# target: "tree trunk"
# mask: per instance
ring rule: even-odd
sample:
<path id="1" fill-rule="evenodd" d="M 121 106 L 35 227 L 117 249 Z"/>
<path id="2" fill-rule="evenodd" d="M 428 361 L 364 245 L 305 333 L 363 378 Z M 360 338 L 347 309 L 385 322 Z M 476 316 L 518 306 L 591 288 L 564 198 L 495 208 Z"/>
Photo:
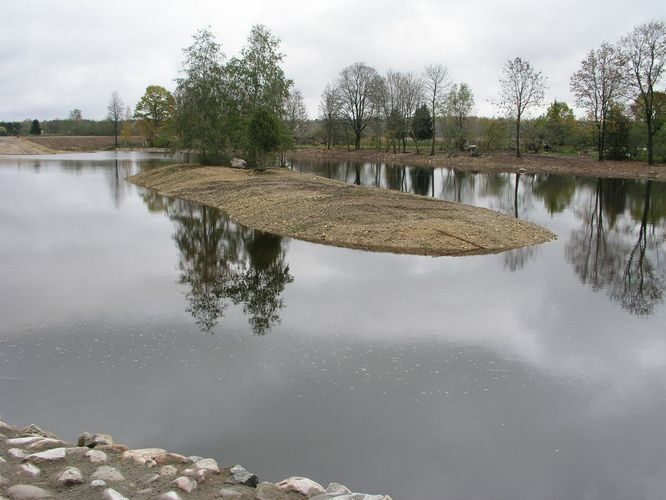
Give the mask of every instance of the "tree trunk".
<path id="1" fill-rule="evenodd" d="M 520 144 L 520 115 L 518 115 L 516 122 L 516 155 L 517 157 L 521 157 Z"/>
<path id="2" fill-rule="evenodd" d="M 361 131 L 358 131 L 358 129 L 355 133 L 355 150 L 360 150 L 361 148 Z"/>
<path id="3" fill-rule="evenodd" d="M 435 152 L 435 144 L 437 128 L 435 113 L 436 112 L 435 105 L 435 100 L 433 97 L 432 108 L 432 116 L 433 130 L 433 134 L 431 143 L 431 147 L 430 156 L 434 156 Z"/>
<path id="4" fill-rule="evenodd" d="M 654 127 L 652 120 L 651 111 L 650 113 L 646 112 L 646 121 L 648 137 L 647 147 L 648 157 L 648 165 L 654 165 L 654 155 L 653 151 L 654 145 L 654 135 L 655 133 L 653 129 Z"/>
<path id="5" fill-rule="evenodd" d="M 514 215 L 517 220 L 518 218 L 518 192 L 520 176 L 522 174 L 518 173 L 517 172 L 515 181 L 514 198 Z"/>
<path id="6" fill-rule="evenodd" d="M 601 124 L 600 134 L 599 138 L 598 161 L 602 162 L 604 158 L 603 157 L 605 145 L 606 127 L 606 122 L 605 118 L 604 118 Z"/>

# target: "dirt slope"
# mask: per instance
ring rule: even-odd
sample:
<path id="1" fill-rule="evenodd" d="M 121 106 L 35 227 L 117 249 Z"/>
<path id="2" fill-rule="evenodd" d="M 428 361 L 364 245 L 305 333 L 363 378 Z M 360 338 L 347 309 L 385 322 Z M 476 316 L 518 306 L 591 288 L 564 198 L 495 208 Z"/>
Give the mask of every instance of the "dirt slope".
<path id="1" fill-rule="evenodd" d="M 52 154 L 58 152 L 44 145 L 38 144 L 21 137 L 22 138 L 10 136 L 12 137 L 0 136 L 0 154 L 13 155 L 31 155 Z"/>

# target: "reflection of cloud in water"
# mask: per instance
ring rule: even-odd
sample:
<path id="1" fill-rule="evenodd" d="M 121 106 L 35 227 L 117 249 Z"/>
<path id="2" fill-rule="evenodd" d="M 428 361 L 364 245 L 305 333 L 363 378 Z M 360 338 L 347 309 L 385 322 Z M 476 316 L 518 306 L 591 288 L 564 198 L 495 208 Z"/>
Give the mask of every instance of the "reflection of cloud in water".
<path id="1" fill-rule="evenodd" d="M 385 341 L 418 345 L 428 338 L 463 347 L 477 346 L 502 359 L 516 360 L 564 383 L 578 383 L 600 385 L 589 407 L 600 405 L 615 413 L 632 412 L 632 407 L 608 406 L 632 398 L 639 400 L 652 396 L 654 385 L 665 386 L 666 378 L 660 363 L 645 358 L 644 345 L 651 345 L 666 357 L 665 346 L 655 332 L 660 332 L 657 318 L 652 318 L 648 324 L 607 305 L 607 298 L 576 285 L 576 279 L 562 267 L 552 265 L 554 255 L 561 254 L 565 242 L 558 242 L 543 249 L 544 258 L 533 262 L 528 271 L 519 269 L 512 273 L 502 271 L 503 255 L 437 259 L 391 255 L 380 255 L 325 247 L 314 255 L 307 244 L 293 240 L 290 256 L 297 281 L 286 297 L 299 297 L 299 302 L 290 306 L 283 316 L 292 331 L 311 336 L 341 336 L 352 341 Z M 327 270 L 332 259 L 338 263 L 339 275 L 319 279 L 318 262 Z M 306 262 L 300 258 L 303 253 L 309 254 Z"/>

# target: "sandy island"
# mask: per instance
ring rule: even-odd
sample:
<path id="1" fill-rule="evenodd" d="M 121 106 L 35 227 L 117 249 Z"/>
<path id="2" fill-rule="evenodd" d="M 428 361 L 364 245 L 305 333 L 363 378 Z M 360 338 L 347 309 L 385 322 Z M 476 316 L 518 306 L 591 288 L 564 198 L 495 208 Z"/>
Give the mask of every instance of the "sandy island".
<path id="1" fill-rule="evenodd" d="M 490 210 L 377 188 L 349 185 L 341 182 L 283 169 L 270 169 L 264 172 L 218 167 L 205 167 L 189 165 L 172 165 L 146 171 L 127 179 L 137 185 L 155 190 L 159 193 L 223 209 L 235 220 L 245 225 L 276 234 L 319 243 L 366 250 L 435 256 L 481 254 L 493 253 L 554 240 L 555 235 L 546 229 Z"/>

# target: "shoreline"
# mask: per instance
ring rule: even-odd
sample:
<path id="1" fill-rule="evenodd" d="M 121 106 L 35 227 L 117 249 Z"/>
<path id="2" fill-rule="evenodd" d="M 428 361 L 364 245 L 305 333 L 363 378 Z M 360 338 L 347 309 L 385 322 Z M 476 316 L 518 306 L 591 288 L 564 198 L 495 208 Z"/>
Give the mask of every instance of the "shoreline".
<path id="1" fill-rule="evenodd" d="M 348 151 L 339 149 L 298 149 L 289 154 L 290 158 L 301 160 L 334 161 L 358 161 L 384 163 L 435 168 L 441 167 L 478 173 L 508 173 L 568 175 L 580 177 L 615 178 L 654 180 L 666 182 L 666 164 L 658 164 L 650 166 L 645 162 L 608 160 L 599 162 L 590 158 L 549 154 L 538 154 L 526 153 L 518 159 L 514 153 L 498 152 L 485 153 L 475 156 L 464 153 L 453 156 L 438 151 L 433 157 L 426 154 L 417 155 L 413 152 L 393 154 L 375 150 Z"/>
<path id="2" fill-rule="evenodd" d="M 84 153 L 122 151 L 130 151 L 160 153 L 166 153 L 167 149 L 144 147 L 139 145 L 115 147 L 114 138 L 106 136 L 40 136 L 30 137 L 0 136 L 0 155 L 14 156 L 25 155 L 52 155 L 74 153 Z"/>
<path id="3" fill-rule="evenodd" d="M 218 498 L 240 500 L 329 500 L 354 498 L 360 500 L 391 500 L 390 496 L 353 493 L 346 486 L 331 482 L 327 488 L 308 478 L 294 476 L 275 483 L 259 482 L 259 478 L 239 465 L 220 467 L 215 459 L 196 456 L 185 456 L 158 448 L 129 449 L 126 445 L 116 443 L 109 434 L 83 432 L 75 445 L 35 426 L 15 427 L 0 420 L 0 495 L 6 495 L 11 499 L 48 498 L 124 500 L 131 498 L 167 500 L 182 500 L 183 496 L 198 499 Z"/>
<path id="4" fill-rule="evenodd" d="M 249 227 L 282 236 L 318 243 L 355 249 L 418 255 L 446 256 L 490 254 L 551 241 L 557 237 L 551 232 L 533 224 L 487 209 L 378 188 L 358 186 L 284 169 L 269 169 L 263 172 L 225 167 L 209 167 L 189 165 L 170 165 L 149 170 L 128 178 L 130 182 L 166 195 L 222 209 L 234 220 Z"/>

